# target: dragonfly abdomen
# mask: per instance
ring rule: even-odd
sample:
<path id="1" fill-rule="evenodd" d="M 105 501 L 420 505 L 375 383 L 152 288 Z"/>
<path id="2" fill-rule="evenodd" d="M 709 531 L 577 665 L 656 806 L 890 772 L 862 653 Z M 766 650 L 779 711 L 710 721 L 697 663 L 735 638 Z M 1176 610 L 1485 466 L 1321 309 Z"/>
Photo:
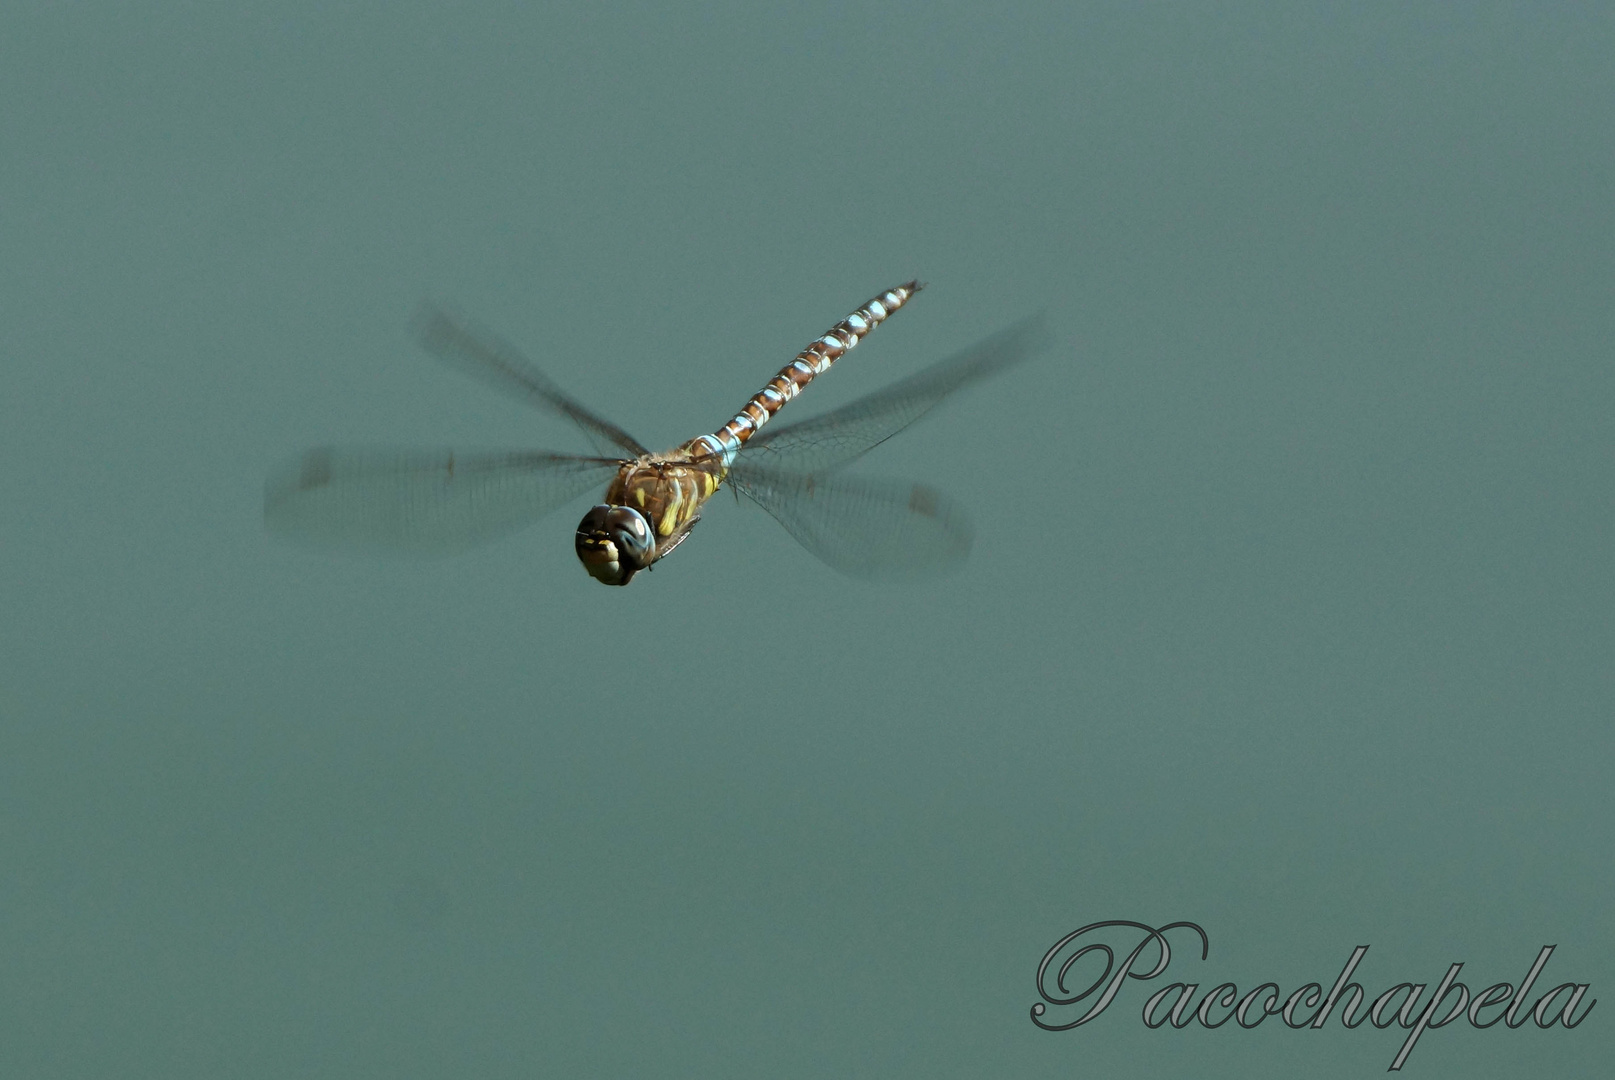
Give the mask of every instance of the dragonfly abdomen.
<path id="1" fill-rule="evenodd" d="M 692 450 L 720 456 L 725 468 L 729 467 L 740 447 L 780 409 L 818 375 L 829 369 L 836 360 L 904 304 L 924 286 L 919 281 L 910 281 L 872 298 L 804 349 L 747 403 L 731 420 L 715 433 L 692 440 Z"/>

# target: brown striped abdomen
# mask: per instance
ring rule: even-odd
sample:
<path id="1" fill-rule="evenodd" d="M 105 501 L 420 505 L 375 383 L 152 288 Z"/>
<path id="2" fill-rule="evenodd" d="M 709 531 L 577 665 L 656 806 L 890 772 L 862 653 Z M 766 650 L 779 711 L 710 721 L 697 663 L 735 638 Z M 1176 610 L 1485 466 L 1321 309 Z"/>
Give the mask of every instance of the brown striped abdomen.
<path id="1" fill-rule="evenodd" d="M 785 404 L 891 314 L 903 306 L 923 285 L 917 281 L 911 281 L 874 297 L 804 349 L 761 390 L 750 399 L 740 412 L 717 432 L 692 441 L 690 448 L 697 457 L 703 454 L 716 455 L 727 469 L 738 449 Z"/>

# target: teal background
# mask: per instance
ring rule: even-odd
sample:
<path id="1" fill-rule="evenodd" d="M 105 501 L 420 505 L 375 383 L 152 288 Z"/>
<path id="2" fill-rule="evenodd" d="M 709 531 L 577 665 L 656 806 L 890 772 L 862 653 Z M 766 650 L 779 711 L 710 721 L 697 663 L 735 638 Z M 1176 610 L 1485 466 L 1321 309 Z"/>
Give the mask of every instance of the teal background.
<path id="1" fill-rule="evenodd" d="M 1615 225 L 1615 18 L 1609 5 L 1469 4 L 169 4 L 104 2 L 9 7 L 0 52 L 0 1073 L 12 1077 L 1367 1077 L 1385 1072 L 1401 1031 L 1145 1030 L 1140 983 L 1087 1028 L 1049 1035 L 1029 1023 L 1037 961 L 1060 936 L 1096 919 L 1195 920 L 1211 934 L 1210 959 L 1179 955 L 1166 981 L 1327 982 L 1360 943 L 1370 992 L 1464 967 L 1471 988 L 1519 979 L 1542 944 L 1560 946 L 1543 977 L 1612 996 L 1612 487 Z M 979 539 L 961 574 L 914 588 L 858 584 L 815 564 L 764 513 L 720 499 L 690 545 L 628 590 L 602 589 L 575 564 L 569 535 L 586 499 L 517 536 L 451 561 L 407 562 L 325 554 L 271 542 L 261 526 L 263 476 L 300 448 L 333 441 L 586 449 L 578 434 L 424 358 L 406 328 L 422 296 L 455 302 L 524 348 L 562 384 L 654 446 L 713 429 L 795 351 L 869 295 L 915 275 L 932 286 L 808 394 L 794 417 L 850 400 L 1042 307 L 1056 346 L 878 450 L 860 470 L 934 481 L 971 509 Z M 1424 1035 L 1404 1075 L 1597 1077 L 1608 1067 L 1612 1001 L 1572 1032 L 1454 1027 Z"/>

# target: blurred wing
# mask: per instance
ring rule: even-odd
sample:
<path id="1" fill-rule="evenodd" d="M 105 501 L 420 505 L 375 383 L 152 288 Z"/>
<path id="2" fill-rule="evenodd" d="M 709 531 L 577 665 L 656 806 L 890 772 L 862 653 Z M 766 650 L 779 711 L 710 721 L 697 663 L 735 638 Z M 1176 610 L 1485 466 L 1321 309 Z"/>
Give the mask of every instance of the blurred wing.
<path id="1" fill-rule="evenodd" d="M 458 551 L 530 524 L 591 487 L 603 484 L 619 466 L 619 461 L 539 452 L 502 452 L 462 455 L 447 451 L 321 448 L 309 451 L 271 475 L 266 485 L 264 514 L 266 527 L 271 534 L 324 544 L 426 554 Z"/>
<path id="2" fill-rule="evenodd" d="M 732 470 L 727 481 L 771 514 L 804 548 L 832 568 L 854 577 L 891 579 L 922 576 L 948 570 L 965 560 L 972 543 L 972 529 L 964 512 L 930 487 L 912 482 L 793 473 L 741 463 Z"/>
<path id="3" fill-rule="evenodd" d="M 747 441 L 741 459 L 750 456 L 766 467 L 804 473 L 819 473 L 841 467 L 917 421 L 954 391 L 997 373 L 1041 350 L 1048 342 L 1044 319 L 1041 313 L 887 387 L 833 411 L 804 421 L 765 429 Z"/>
<path id="4" fill-rule="evenodd" d="M 424 348 L 439 359 L 541 409 L 560 415 L 579 425 L 600 453 L 611 453 L 610 447 L 621 448 L 636 457 L 650 452 L 619 427 L 602 418 L 564 392 L 511 345 L 471 327 L 465 321 L 431 304 L 422 304 L 415 317 L 416 334 Z"/>

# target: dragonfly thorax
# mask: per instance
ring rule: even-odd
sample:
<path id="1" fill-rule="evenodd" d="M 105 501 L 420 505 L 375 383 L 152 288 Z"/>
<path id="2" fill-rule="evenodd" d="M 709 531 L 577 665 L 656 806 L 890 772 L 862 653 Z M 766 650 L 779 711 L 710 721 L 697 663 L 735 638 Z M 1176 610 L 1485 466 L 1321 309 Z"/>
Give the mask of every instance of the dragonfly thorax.
<path id="1" fill-rule="evenodd" d="M 655 535 L 643 514 L 629 506 L 601 504 L 591 508 L 580 522 L 575 539 L 576 553 L 591 576 L 605 584 L 626 585 L 636 572 L 653 562 L 656 548 Z"/>

